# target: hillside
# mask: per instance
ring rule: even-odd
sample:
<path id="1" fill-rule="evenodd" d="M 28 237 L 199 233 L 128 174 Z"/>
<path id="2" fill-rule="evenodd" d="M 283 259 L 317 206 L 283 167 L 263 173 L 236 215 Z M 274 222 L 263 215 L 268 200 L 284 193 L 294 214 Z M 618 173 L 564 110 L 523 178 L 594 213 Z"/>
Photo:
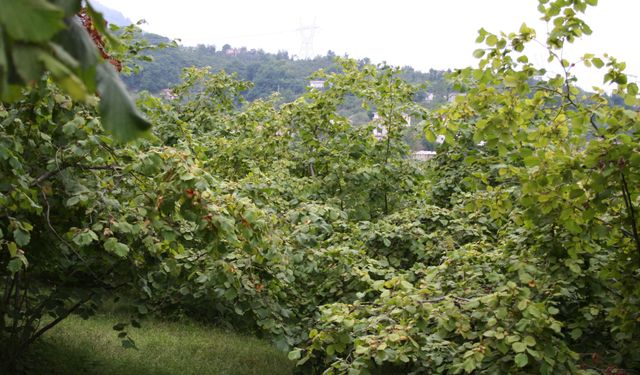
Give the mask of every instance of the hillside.
<path id="1" fill-rule="evenodd" d="M 284 101 L 291 101 L 303 93 L 309 84 L 309 77 L 315 72 L 321 69 L 327 72 L 336 72 L 341 69 L 335 64 L 335 53 L 329 51 L 324 55 L 305 60 L 295 59 L 285 51 L 273 53 L 243 47 L 237 48 L 225 44 L 221 49 L 213 45 L 199 45 L 195 47 L 185 46 L 171 47 L 150 52 L 153 62 L 141 62 L 142 70 L 139 74 L 125 78 L 126 85 L 133 91 L 145 90 L 156 93 L 180 82 L 180 73 L 184 68 L 192 66 L 201 67 L 210 66 L 213 71 L 224 71 L 237 74 L 239 79 L 252 82 L 255 86 L 245 94 L 245 98 L 252 101 L 258 98 L 265 98 L 276 92 L 280 94 Z M 401 77 L 409 83 L 419 85 L 426 84 L 424 89 L 419 91 L 417 101 L 424 101 L 430 93 L 434 94 L 430 101 L 446 101 L 453 91 L 444 79 L 444 71 L 429 70 L 426 74 L 407 66 L 402 68 Z M 146 33 L 141 36 L 151 43 L 170 42 L 167 38 L 153 34 Z M 360 59 L 360 64 L 370 63 L 369 59 Z"/>

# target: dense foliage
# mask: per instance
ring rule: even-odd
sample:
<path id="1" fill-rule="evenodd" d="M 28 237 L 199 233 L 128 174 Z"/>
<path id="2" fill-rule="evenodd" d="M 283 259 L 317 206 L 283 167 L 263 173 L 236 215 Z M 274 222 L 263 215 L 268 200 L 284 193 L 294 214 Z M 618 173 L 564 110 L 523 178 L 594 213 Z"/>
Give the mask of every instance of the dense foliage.
<path id="1" fill-rule="evenodd" d="M 0 16 L 0 100 L 10 102 L 19 99 L 23 87 L 32 85 L 46 71 L 53 80 L 74 100 L 87 102 L 96 91 L 102 98 L 99 106 L 103 126 L 121 139 L 132 139 L 149 129 L 150 125 L 138 112 L 129 97 L 114 67 L 121 70 L 121 63 L 116 59 L 112 59 L 104 48 L 109 47 L 117 54 L 122 54 L 124 47 L 105 30 L 106 24 L 101 14 L 97 12 L 88 4 L 82 9 L 82 0 L 59 0 L 53 1 L 41 0 L 19 1 L 1 0 L 0 6 L 3 10 Z"/>
<path id="2" fill-rule="evenodd" d="M 154 125 L 150 136 L 127 144 L 118 143 L 104 132 L 94 99 L 79 103 L 59 89 L 49 73 L 32 84 L 17 101 L 0 105 L 0 277 L 0 345 L 4 363 L 11 363 L 50 327 L 74 312 L 88 318 L 105 298 L 124 296 L 136 309 L 135 315 L 185 316 L 263 334 L 288 353 L 301 373 L 636 373 L 640 368 L 640 241 L 637 212 L 640 181 L 638 87 L 626 79 L 624 64 L 608 56 L 585 55 L 580 62 L 565 61 L 560 50 L 591 30 L 578 16 L 596 1 L 541 0 L 538 9 L 550 25 L 546 43 L 550 61 L 562 67 L 563 75 L 552 75 L 528 62 L 525 51 L 537 34 L 525 25 L 510 35 L 479 31 L 478 67 L 453 72 L 450 83 L 465 95 L 434 111 L 415 101 L 419 88 L 401 79 L 401 70 L 338 58 L 338 70 L 317 72 L 314 77 L 327 81 L 323 89 L 307 89 L 298 99 L 284 102 L 277 96 L 248 102 L 243 95 L 252 84 L 208 68 L 186 68 L 170 99 L 141 94 L 137 104 Z M 424 164 L 409 159 L 406 118 L 419 119 L 429 142 L 441 134 L 446 138 L 435 159 Z M 612 105 L 601 89 L 587 96 L 575 87 L 574 63 L 597 67 L 626 105 Z M 352 98 L 380 116 L 357 127 L 339 109 Z M 126 347 L 136 345 L 127 325 L 139 325 L 134 317 L 115 326 Z M 377 140 L 371 132 L 384 127 L 387 135 Z"/>

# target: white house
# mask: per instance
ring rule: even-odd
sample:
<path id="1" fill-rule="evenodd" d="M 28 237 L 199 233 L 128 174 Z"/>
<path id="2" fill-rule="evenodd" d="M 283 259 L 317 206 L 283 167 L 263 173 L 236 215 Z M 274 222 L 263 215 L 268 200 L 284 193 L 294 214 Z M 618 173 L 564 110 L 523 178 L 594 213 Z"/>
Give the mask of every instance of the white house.
<path id="1" fill-rule="evenodd" d="M 377 123 L 377 126 L 373 130 L 373 134 L 377 140 L 381 140 L 385 138 L 388 133 L 388 131 L 385 126 L 381 124 L 382 117 L 376 112 L 374 112 L 372 121 Z M 410 126 L 411 124 L 411 116 L 406 113 L 402 115 L 405 121 L 406 121 L 405 125 Z"/>
<path id="2" fill-rule="evenodd" d="M 381 140 L 382 140 L 387 136 L 388 132 L 385 126 L 384 126 L 380 124 L 373 129 L 373 134 L 376 139 L 380 141 Z"/>
<path id="3" fill-rule="evenodd" d="M 431 159 L 437 155 L 438 154 L 434 151 L 430 151 L 422 150 L 421 151 L 417 151 L 412 154 L 412 159 L 420 161 L 426 161 Z"/>
<path id="4" fill-rule="evenodd" d="M 325 84 L 325 81 L 323 80 L 313 80 L 309 81 L 309 85 L 307 86 L 313 89 L 323 89 Z"/>

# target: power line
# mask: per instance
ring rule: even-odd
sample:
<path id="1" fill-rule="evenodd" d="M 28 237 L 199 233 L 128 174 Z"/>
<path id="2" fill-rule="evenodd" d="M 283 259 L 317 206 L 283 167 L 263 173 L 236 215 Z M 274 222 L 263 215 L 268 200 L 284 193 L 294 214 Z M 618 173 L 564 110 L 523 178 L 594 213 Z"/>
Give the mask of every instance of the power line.
<path id="1" fill-rule="evenodd" d="M 313 57 L 313 42 L 316 30 L 320 29 L 316 25 L 316 19 L 314 18 L 313 24 L 308 26 L 301 25 L 297 30 L 299 32 L 301 40 L 300 57 L 304 59 L 308 59 Z"/>
<path id="2" fill-rule="evenodd" d="M 286 34 L 299 32 L 299 28 L 297 29 L 285 30 L 261 33 L 251 34 L 244 34 L 240 35 L 228 36 L 216 37 L 219 39 L 235 39 L 248 38 L 259 37 L 277 35 L 282 34 Z"/>

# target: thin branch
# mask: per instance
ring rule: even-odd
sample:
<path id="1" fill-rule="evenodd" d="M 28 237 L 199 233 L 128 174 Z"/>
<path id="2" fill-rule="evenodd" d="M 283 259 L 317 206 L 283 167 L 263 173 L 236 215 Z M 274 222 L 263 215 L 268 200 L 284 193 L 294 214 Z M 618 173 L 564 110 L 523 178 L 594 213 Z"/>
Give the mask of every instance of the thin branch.
<path id="1" fill-rule="evenodd" d="M 596 114 L 595 113 L 591 113 L 593 114 L 590 117 L 590 123 L 592 127 L 593 127 L 595 131 L 597 136 L 604 139 L 604 136 L 600 135 L 600 130 L 595 122 L 595 118 Z"/>
<path id="2" fill-rule="evenodd" d="M 32 187 L 38 185 L 44 181 L 70 167 L 69 165 L 65 166 L 62 166 L 55 170 L 49 171 L 45 173 L 40 176 L 29 185 L 32 186 Z"/>
<path id="3" fill-rule="evenodd" d="M 640 237 L 638 233 L 637 224 L 635 215 L 635 211 L 629 190 L 624 173 L 621 171 L 621 181 L 623 196 L 628 213 L 629 217 L 628 217 L 631 227 L 631 229 L 638 253 L 640 256 Z"/>
<path id="4" fill-rule="evenodd" d="M 69 168 L 77 168 L 83 170 L 107 170 L 118 171 L 123 169 L 121 166 L 113 165 L 88 166 L 79 164 L 75 165 L 71 164 L 63 165 L 58 168 L 58 169 L 44 173 L 31 183 L 30 186 L 35 186 L 57 174 Z"/>
<path id="5" fill-rule="evenodd" d="M 464 302 L 466 303 L 471 301 L 470 299 L 461 297 L 453 296 L 440 296 L 442 297 L 437 297 L 432 299 L 419 301 L 422 303 L 435 303 L 440 302 L 447 299 L 452 299 L 459 302 Z"/>
<path id="6" fill-rule="evenodd" d="M 56 230 L 53 226 L 50 219 L 50 205 L 45 193 L 41 188 L 41 193 L 46 206 L 45 216 L 45 220 L 50 231 L 57 237 L 59 241 L 66 245 L 78 258 L 83 263 L 87 265 L 89 264 L 80 254 L 80 253 L 75 250 L 73 246 L 62 237 Z M 89 265 L 87 268 L 89 272 L 93 277 L 97 279 L 98 277 L 93 271 Z M 74 270 L 72 274 L 76 271 Z"/>
<path id="7" fill-rule="evenodd" d="M 52 321 L 43 327 L 32 336 L 19 347 L 17 353 L 21 353 L 23 351 L 45 333 L 66 318 L 72 313 L 74 312 L 85 303 L 92 299 L 95 294 L 96 293 L 92 291 L 88 296 L 80 300 L 69 309 Z"/>

